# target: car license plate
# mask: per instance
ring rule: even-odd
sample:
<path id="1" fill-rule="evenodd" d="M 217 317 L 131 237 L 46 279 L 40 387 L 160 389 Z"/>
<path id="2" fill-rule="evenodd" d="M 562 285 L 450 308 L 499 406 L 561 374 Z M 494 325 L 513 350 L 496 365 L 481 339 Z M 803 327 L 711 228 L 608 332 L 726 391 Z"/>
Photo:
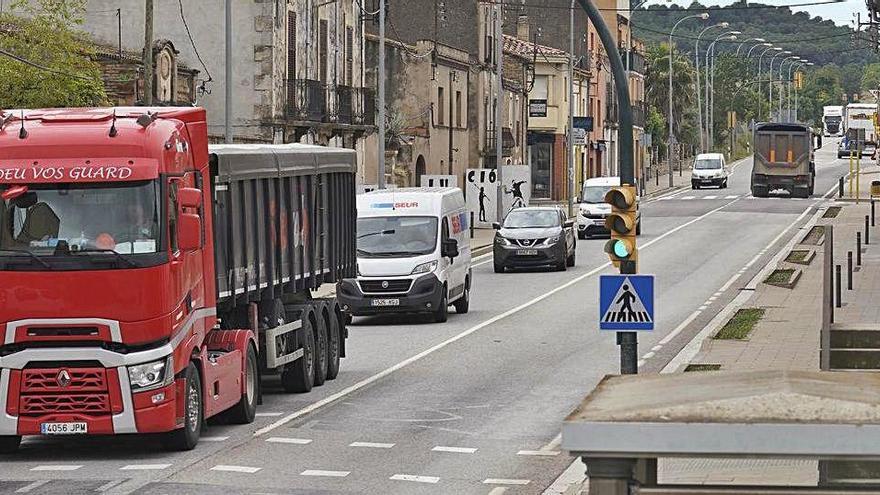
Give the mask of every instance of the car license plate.
<path id="1" fill-rule="evenodd" d="M 604 219 L 600 220 L 596 219 L 598 220 L 594 220 L 593 223 L 595 225 L 601 226 L 605 226 L 605 222 L 606 223 Z"/>
<path id="2" fill-rule="evenodd" d="M 400 299 L 373 299 L 371 302 L 372 306 L 377 307 L 396 306 L 400 306 Z"/>
<path id="3" fill-rule="evenodd" d="M 86 422 L 67 422 L 65 423 L 41 423 L 41 434 L 46 435 L 71 435 L 84 434 L 88 433 L 88 427 Z"/>
<path id="4" fill-rule="evenodd" d="M 538 250 L 534 249 L 521 249 L 516 251 L 516 254 L 520 256 L 531 256 L 536 255 L 538 254 Z"/>

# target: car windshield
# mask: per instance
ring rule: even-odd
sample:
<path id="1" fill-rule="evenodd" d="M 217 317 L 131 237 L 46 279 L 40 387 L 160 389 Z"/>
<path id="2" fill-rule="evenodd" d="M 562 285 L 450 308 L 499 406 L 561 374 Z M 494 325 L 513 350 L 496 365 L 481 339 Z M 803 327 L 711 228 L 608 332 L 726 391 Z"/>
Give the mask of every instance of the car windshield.
<path id="1" fill-rule="evenodd" d="M 694 169 L 699 170 L 705 170 L 718 169 L 722 168 L 721 165 L 721 161 L 718 159 L 697 159 L 695 162 Z"/>
<path id="2" fill-rule="evenodd" d="M 127 255 L 158 252 L 160 232 L 157 184 L 151 180 L 127 184 L 39 184 L 27 186 L 0 186 L 0 192 L 6 199 L 0 200 L 0 256 L 26 255 L 31 256 L 63 256 L 91 252 Z"/>
<path id="3" fill-rule="evenodd" d="M 587 203 L 600 203 L 604 202 L 604 195 L 610 190 L 611 186 L 591 186 L 587 185 L 583 187 L 582 196 L 582 202 Z"/>
<path id="4" fill-rule="evenodd" d="M 438 218 L 425 216 L 398 216 L 396 217 L 380 217 L 358 218 L 357 223 L 357 245 L 358 255 L 366 257 L 391 256 L 415 256 L 433 253 L 437 245 L 438 225 Z"/>
<path id="5" fill-rule="evenodd" d="M 559 226 L 559 214 L 553 210 L 523 210 L 519 209 L 509 213 L 504 222 L 504 228 L 546 228 Z"/>

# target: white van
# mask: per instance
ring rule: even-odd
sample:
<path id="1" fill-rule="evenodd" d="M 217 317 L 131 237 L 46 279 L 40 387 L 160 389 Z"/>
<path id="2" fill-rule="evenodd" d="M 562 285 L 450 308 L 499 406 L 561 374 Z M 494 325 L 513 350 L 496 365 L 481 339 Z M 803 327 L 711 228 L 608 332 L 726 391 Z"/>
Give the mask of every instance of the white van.
<path id="1" fill-rule="evenodd" d="M 699 189 L 703 186 L 716 186 L 722 189 L 727 188 L 730 173 L 723 154 L 719 153 L 703 153 L 696 156 L 692 170 L 692 189 Z"/>
<path id="2" fill-rule="evenodd" d="M 468 213 L 462 192 L 459 188 L 404 188 L 371 192 L 357 196 L 357 254 L 358 274 L 356 279 L 344 279 L 337 285 L 337 296 L 345 312 L 353 316 L 393 313 L 430 313 L 438 323 L 447 320 L 449 305 L 454 306 L 457 313 L 468 313 L 472 279 Z"/>
<path id="3" fill-rule="evenodd" d="M 611 234 L 605 226 L 605 220 L 611 212 L 611 205 L 605 202 L 605 194 L 613 187 L 621 186 L 621 181 L 619 177 L 598 177 L 585 180 L 578 201 L 578 239 L 585 239 L 596 235 L 607 236 Z M 641 218 L 639 210 L 637 217 L 636 233 L 641 236 Z"/>

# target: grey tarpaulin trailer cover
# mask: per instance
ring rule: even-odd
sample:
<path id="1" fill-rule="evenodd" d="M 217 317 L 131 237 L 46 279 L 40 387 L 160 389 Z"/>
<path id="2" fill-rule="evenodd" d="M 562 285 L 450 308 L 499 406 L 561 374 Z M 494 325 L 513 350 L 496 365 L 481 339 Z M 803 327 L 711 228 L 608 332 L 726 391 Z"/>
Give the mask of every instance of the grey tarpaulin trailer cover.
<path id="1" fill-rule="evenodd" d="M 354 150 L 299 144 L 273 145 L 246 144 L 242 145 L 213 145 L 209 148 L 215 202 L 213 207 L 218 305 L 227 308 L 262 300 L 286 297 L 356 274 L 356 214 L 355 191 L 356 155 Z"/>

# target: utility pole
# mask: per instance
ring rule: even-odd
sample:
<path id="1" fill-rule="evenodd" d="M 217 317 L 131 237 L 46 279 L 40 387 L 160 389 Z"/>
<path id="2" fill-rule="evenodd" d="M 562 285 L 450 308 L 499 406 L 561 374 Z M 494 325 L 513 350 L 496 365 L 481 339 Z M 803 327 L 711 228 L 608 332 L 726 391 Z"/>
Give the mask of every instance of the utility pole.
<path id="1" fill-rule="evenodd" d="M 377 170 L 378 174 L 377 189 L 385 189 L 385 155 L 386 123 L 385 90 L 386 77 L 385 68 L 385 30 L 386 0 L 379 0 L 379 38 L 378 71 L 377 75 L 378 85 L 378 153 Z"/>
<path id="2" fill-rule="evenodd" d="M 569 103 L 568 134 L 568 159 L 567 163 L 569 184 L 568 203 L 568 217 L 574 217 L 574 197 L 575 193 L 574 172 L 574 150 L 575 152 L 573 116 L 575 110 L 574 99 L 574 38 L 575 40 L 574 29 L 575 23 L 574 18 L 575 0 L 571 0 L 570 15 L 569 60 L 569 64 L 568 77 L 569 81 L 568 94 Z"/>
<path id="3" fill-rule="evenodd" d="M 153 46 L 153 17 L 154 13 L 153 0 L 145 0 L 145 36 L 143 60 L 144 70 L 144 105 L 149 106 L 153 104 L 153 82 L 154 66 L 152 44 Z"/>
<path id="4" fill-rule="evenodd" d="M 504 216 L 503 200 L 504 194 L 503 170 L 502 121 L 503 79 L 503 31 L 502 26 L 503 14 L 502 10 L 503 6 L 502 2 L 497 2 L 497 6 L 495 10 L 495 34 L 496 88 L 497 95 L 495 105 L 495 133 L 496 171 L 498 188 L 497 191 L 497 221 L 502 223 Z"/>
<path id="5" fill-rule="evenodd" d="M 233 143 L 233 82 L 232 31 L 233 27 L 232 0 L 225 0 L 225 80 L 224 84 L 225 88 L 225 142 L 229 144 Z"/>

